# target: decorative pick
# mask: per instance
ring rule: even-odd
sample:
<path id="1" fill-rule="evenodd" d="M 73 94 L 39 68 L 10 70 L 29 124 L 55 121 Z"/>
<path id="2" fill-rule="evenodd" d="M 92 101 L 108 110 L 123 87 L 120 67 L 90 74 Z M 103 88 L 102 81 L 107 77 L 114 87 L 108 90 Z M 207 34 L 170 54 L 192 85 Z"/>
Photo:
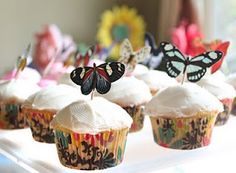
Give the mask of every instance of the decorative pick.
<path id="1" fill-rule="evenodd" d="M 17 63 L 17 68 L 16 66 L 17 70 L 15 74 L 15 77 L 13 78 L 17 79 L 21 71 L 25 70 L 24 69 L 27 65 L 27 59 L 29 59 L 31 51 L 31 45 L 30 43 L 27 47 L 27 48 L 24 53 L 25 54 L 23 54 L 18 58 Z"/>
<path id="2" fill-rule="evenodd" d="M 131 44 L 129 40 L 127 39 L 125 39 L 121 45 L 120 54 L 121 58 L 120 56 L 119 62 L 121 62 L 125 64 L 126 65 L 126 69 L 128 74 L 132 72 L 135 68 L 136 64 L 144 61 L 149 55 L 151 48 L 152 47 L 146 46 L 143 47 L 137 51 L 134 52 Z"/>
<path id="3" fill-rule="evenodd" d="M 211 51 L 203 53 L 192 58 L 190 57 L 185 57 L 175 46 L 170 43 L 166 42 L 161 42 L 160 46 L 164 55 L 165 60 L 166 58 L 165 70 L 170 77 L 177 77 L 182 71 L 183 73 L 183 78 L 181 83 L 183 84 L 186 75 L 187 79 L 191 82 L 196 82 L 200 80 L 205 74 L 206 73 L 206 69 L 210 67 L 222 58 L 223 54 L 221 51 Z"/>
<path id="4" fill-rule="evenodd" d="M 91 93 L 92 91 L 91 98 L 92 100 L 93 98 L 95 88 L 96 89 L 98 93 L 103 94 L 107 93 L 110 89 L 111 85 L 111 83 L 121 78 L 125 71 L 125 67 L 122 63 L 118 62 L 108 62 L 110 63 L 105 63 L 98 66 L 97 67 L 95 63 L 94 62 L 93 67 L 79 67 L 72 71 L 70 75 L 71 78 L 74 83 L 81 86 L 81 90 L 82 94 L 87 95 Z"/>
<path id="5" fill-rule="evenodd" d="M 198 54 L 208 51 L 212 51 L 217 50 L 222 52 L 223 54 L 222 58 L 216 63 L 213 66 L 212 64 L 211 72 L 212 74 L 216 72 L 221 66 L 227 53 L 228 48 L 230 44 L 230 42 L 229 41 L 223 42 L 224 41 L 217 39 L 218 40 L 214 40 L 210 42 L 203 42 L 203 40 L 201 39 L 194 42 L 194 46 L 196 47 L 196 51 Z"/>

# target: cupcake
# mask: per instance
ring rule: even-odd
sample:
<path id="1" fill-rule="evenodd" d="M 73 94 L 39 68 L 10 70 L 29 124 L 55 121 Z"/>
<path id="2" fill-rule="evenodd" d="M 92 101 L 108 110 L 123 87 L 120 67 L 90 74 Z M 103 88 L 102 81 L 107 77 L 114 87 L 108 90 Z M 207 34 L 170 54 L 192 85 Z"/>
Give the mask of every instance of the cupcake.
<path id="1" fill-rule="evenodd" d="M 5 129 L 19 129 L 27 127 L 24 115 L 22 112 L 22 105 L 25 100 L 31 95 L 40 90 L 40 89 L 37 84 L 35 84 L 26 80 L 17 79 L 17 80 L 13 79 L 12 80 L 4 81 L 0 83 L 0 128 Z"/>
<path id="2" fill-rule="evenodd" d="M 211 75 L 200 80 L 197 84 L 207 90 L 215 96 L 222 102 L 224 107 L 224 111 L 218 114 L 216 121 L 216 125 L 224 125 L 227 121 L 229 118 L 230 113 L 232 108 L 233 101 L 235 97 L 235 89 L 230 85 L 223 81 L 212 77 Z"/>
<path id="3" fill-rule="evenodd" d="M 229 77 L 228 75 L 225 81 L 227 83 L 233 86 L 235 90 L 236 88 L 236 73 L 232 73 L 234 74 L 230 74 Z M 232 105 L 232 107 L 231 114 L 234 115 L 236 115 L 236 99 L 235 97 Z"/>
<path id="4" fill-rule="evenodd" d="M 23 107 L 23 111 L 27 118 L 27 121 L 31 129 L 33 138 L 37 141 L 42 142 L 49 143 L 53 143 L 54 141 L 54 136 L 53 129 L 49 127 L 51 120 L 52 120 L 54 115 L 60 110 L 71 103 L 79 99 L 84 97 L 80 92 L 79 90 L 73 87 L 66 85 L 60 84 L 62 85 L 58 85 L 45 88 L 31 96 L 26 100 Z"/>
<path id="5" fill-rule="evenodd" d="M 54 119 L 52 120 L 51 125 L 55 130 L 56 144 L 58 154 L 61 164 L 67 167 L 75 169 L 86 170 L 103 169 L 116 166 L 122 162 L 123 158 L 128 130 L 131 125 L 132 120 L 128 114 L 119 106 L 106 100 L 106 99 L 100 97 L 96 97 L 91 100 L 81 100 L 72 103 L 57 113 Z"/>
<path id="6" fill-rule="evenodd" d="M 111 88 L 109 92 L 103 95 L 100 96 L 103 97 L 110 101 L 119 105 L 129 113 L 129 114 L 133 119 L 133 123 L 130 129 L 130 132 L 135 132 L 140 130 L 143 128 L 144 116 L 143 110 L 144 106 L 151 98 L 151 96 L 150 91 L 148 87 L 143 81 L 139 80 L 134 77 L 124 77 L 119 80 L 113 83 Z"/>
<path id="7" fill-rule="evenodd" d="M 155 70 L 149 70 L 148 72 L 140 75 L 138 75 L 135 77 L 145 82 L 149 87 L 152 94 L 153 95 L 154 95 L 161 89 L 170 86 L 176 85 L 177 83 L 177 81 L 173 78 L 169 77 L 166 73 L 166 72 L 159 71 Z"/>
<path id="8" fill-rule="evenodd" d="M 204 89 L 200 87 L 195 84 L 189 83 L 184 83 L 183 85 L 179 85 L 171 86 L 160 91 L 154 96 L 150 102 L 146 104 L 145 110 L 150 117 L 153 131 L 154 141 L 161 146 L 169 148 L 178 149 L 193 149 L 209 145 L 211 138 L 212 131 L 215 123 L 216 118 L 218 113 L 223 111 L 223 106 L 221 102 L 214 96 Z"/>

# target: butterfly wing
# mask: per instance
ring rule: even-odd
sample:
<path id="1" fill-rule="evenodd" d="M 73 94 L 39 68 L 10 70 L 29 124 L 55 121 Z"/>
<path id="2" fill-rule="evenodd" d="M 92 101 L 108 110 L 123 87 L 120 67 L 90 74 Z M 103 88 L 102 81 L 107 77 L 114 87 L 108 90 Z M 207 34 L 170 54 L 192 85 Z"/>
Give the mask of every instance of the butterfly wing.
<path id="1" fill-rule="evenodd" d="M 95 77 L 93 67 L 83 67 L 85 68 L 80 67 L 75 69 L 71 72 L 70 76 L 71 80 L 78 85 L 82 86 L 81 87 L 81 92 L 86 95 L 88 95 L 94 88 L 94 75 Z"/>
<path id="2" fill-rule="evenodd" d="M 205 75 L 207 68 L 211 66 L 221 59 L 223 53 L 219 51 L 211 51 L 199 55 L 195 57 L 190 60 L 190 64 L 187 67 L 187 77 L 190 82 L 196 82 L 198 81 Z"/>
<path id="3" fill-rule="evenodd" d="M 222 43 L 215 49 L 222 52 L 223 54 L 222 58 L 217 62 L 213 65 L 212 64 L 211 73 L 215 73 L 221 66 L 222 64 L 226 54 L 227 54 L 227 52 L 230 42 L 224 42 Z"/>
<path id="4" fill-rule="evenodd" d="M 175 46 L 170 43 L 166 42 L 162 42 L 160 45 L 160 47 L 164 56 L 164 57 L 166 60 L 165 67 L 166 65 L 166 70 L 167 74 L 171 77 L 176 77 L 184 70 L 185 66 L 185 64 L 186 60 L 184 56 Z"/>
<path id="5" fill-rule="evenodd" d="M 112 82 L 113 82 L 121 78 L 125 71 L 125 65 L 119 62 L 108 62 L 110 63 L 105 63 L 98 66 L 98 68 L 104 69 L 104 75 L 102 75 L 106 78 L 109 78 L 109 81 Z"/>
<path id="6" fill-rule="evenodd" d="M 131 55 L 133 54 L 133 49 L 131 44 L 129 40 L 127 39 L 125 39 L 122 43 L 120 49 L 120 57 L 119 62 L 121 62 L 127 64 Z"/>

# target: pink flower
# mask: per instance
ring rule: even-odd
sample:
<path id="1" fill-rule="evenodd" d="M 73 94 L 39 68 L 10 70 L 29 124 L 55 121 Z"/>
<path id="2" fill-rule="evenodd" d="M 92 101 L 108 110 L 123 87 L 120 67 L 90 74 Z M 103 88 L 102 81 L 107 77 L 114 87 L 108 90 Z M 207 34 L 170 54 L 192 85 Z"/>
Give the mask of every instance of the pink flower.
<path id="1" fill-rule="evenodd" d="M 37 69 L 42 72 L 47 66 L 52 59 L 52 58 L 56 58 L 56 61 L 64 61 L 74 50 L 75 52 L 76 47 L 71 37 L 69 36 L 63 36 L 61 32 L 57 26 L 55 25 L 49 25 L 45 26 L 42 32 L 36 34 L 36 42 L 34 50 L 33 62 Z"/>
<path id="2" fill-rule="evenodd" d="M 195 53 L 195 49 L 194 44 L 195 40 L 199 39 L 203 37 L 203 35 L 200 31 L 197 25 L 195 24 L 188 24 L 187 22 L 183 21 L 182 21 L 180 25 L 177 27 L 173 29 L 172 34 L 172 40 L 173 44 L 174 44 L 178 47 L 180 51 L 187 55 L 189 55 L 194 56 L 196 52 Z"/>

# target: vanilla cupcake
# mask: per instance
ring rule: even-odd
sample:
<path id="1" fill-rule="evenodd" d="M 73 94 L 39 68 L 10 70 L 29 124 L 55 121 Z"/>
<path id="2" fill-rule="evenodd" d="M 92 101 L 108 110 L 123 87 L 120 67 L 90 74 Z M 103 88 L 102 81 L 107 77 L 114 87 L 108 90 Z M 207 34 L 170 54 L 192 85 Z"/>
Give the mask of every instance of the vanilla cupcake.
<path id="1" fill-rule="evenodd" d="M 100 96 L 105 98 L 110 101 L 119 105 L 128 112 L 133 119 L 133 123 L 130 129 L 130 132 L 133 132 L 141 130 L 143 126 L 144 119 L 144 115 L 143 110 L 144 106 L 151 98 L 151 96 L 149 88 L 143 81 L 139 80 L 134 77 L 124 77 L 119 80 L 113 83 L 111 88 L 109 92 Z"/>
<path id="2" fill-rule="evenodd" d="M 155 95 L 160 89 L 171 86 L 176 85 L 177 83 L 176 79 L 169 77 L 166 73 L 166 72 L 159 71 L 155 70 L 149 70 L 148 72 L 140 75 L 138 75 L 135 77 L 145 82 L 149 87 L 152 94 L 153 95 Z"/>
<path id="3" fill-rule="evenodd" d="M 5 129 L 19 129 L 23 128 L 27 126 L 26 123 L 25 118 L 22 112 L 22 105 L 25 100 L 26 99 L 31 95 L 40 90 L 40 89 L 37 84 L 25 80 L 17 79 L 18 80 L 13 79 L 12 80 L 4 81 L 0 83 L 0 128 Z"/>
<path id="4" fill-rule="evenodd" d="M 235 90 L 236 88 L 236 73 L 233 73 L 228 76 L 226 78 L 225 82 L 233 86 Z M 236 98 L 234 98 L 234 101 L 233 101 L 231 113 L 232 115 L 236 115 Z"/>
<path id="5" fill-rule="evenodd" d="M 221 80 L 215 78 L 211 76 L 209 76 L 200 80 L 197 84 L 207 90 L 212 94 L 218 98 L 223 104 L 224 108 L 224 111 L 218 114 L 216 121 L 216 125 L 224 125 L 227 121 L 229 118 L 230 113 L 232 108 L 232 104 L 236 94 L 235 90 L 232 86 Z"/>
<path id="6" fill-rule="evenodd" d="M 182 85 L 177 85 L 166 88 L 157 93 L 147 105 L 146 104 L 145 110 L 150 116 L 153 132 L 154 137 L 154 141 L 158 144 L 164 147 L 176 149 L 193 149 L 201 147 L 206 146 L 210 143 L 212 131 L 215 123 L 216 118 L 218 113 L 223 111 L 223 106 L 221 102 L 214 96 L 204 89 L 200 87 L 195 84 L 189 83 L 185 83 Z"/>
<path id="7" fill-rule="evenodd" d="M 50 123 L 56 113 L 63 108 L 73 102 L 78 100 L 79 99 L 84 99 L 85 97 L 81 94 L 80 90 L 77 89 L 68 85 L 64 85 L 62 84 L 60 85 L 52 86 L 45 88 L 31 96 L 26 100 L 23 107 L 23 111 L 27 118 L 27 121 L 31 129 L 33 138 L 37 141 L 42 142 L 49 143 L 53 143 L 54 141 L 54 135 L 53 130 L 54 129 L 50 128 Z"/>
<path id="8" fill-rule="evenodd" d="M 54 119 L 52 120 L 51 125 L 55 130 L 56 143 L 58 154 L 61 164 L 67 167 L 75 169 L 86 170 L 103 169 L 115 166 L 122 162 L 123 158 L 128 130 L 131 125 L 132 120 L 125 110 L 124 110 L 119 106 L 106 100 L 106 99 L 99 97 L 94 97 L 93 100 L 82 100 L 72 103 L 57 113 Z"/>

